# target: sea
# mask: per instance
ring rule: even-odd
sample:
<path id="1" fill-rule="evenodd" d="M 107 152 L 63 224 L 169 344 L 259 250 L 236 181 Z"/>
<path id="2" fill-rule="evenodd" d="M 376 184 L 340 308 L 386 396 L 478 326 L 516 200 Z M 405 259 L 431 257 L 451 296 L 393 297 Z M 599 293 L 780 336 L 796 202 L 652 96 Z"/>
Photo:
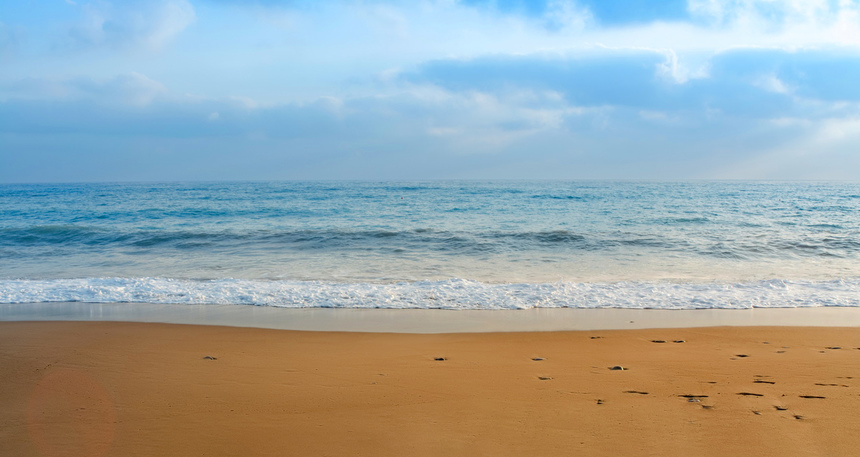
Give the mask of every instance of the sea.
<path id="1" fill-rule="evenodd" d="M 415 308 L 456 310 L 555 308 L 715 309 L 725 308 L 860 307 L 860 183 L 818 182 L 464 181 L 388 182 L 317 181 L 309 182 L 114 183 L 104 184 L 0 184 L 0 303 L 86 302 L 91 303 L 217 304 L 296 308 Z"/>

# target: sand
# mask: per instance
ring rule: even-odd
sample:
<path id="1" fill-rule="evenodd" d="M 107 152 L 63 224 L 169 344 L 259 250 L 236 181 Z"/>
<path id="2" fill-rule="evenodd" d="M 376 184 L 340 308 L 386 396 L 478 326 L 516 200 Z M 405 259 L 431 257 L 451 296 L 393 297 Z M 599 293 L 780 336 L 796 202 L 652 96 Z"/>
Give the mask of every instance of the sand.
<path id="1" fill-rule="evenodd" d="M 85 322 L 0 322 L 0 449 L 8 456 L 226 456 L 273 455 L 462 456 L 649 455 L 672 456 L 849 456 L 860 451 L 860 328 L 766 327 L 728 327 L 517 333 L 405 334 L 312 332 L 146 323 Z"/>
<path id="2" fill-rule="evenodd" d="M 401 333 L 449 333 L 551 331 L 612 329 L 677 328 L 724 326 L 791 326 L 860 327 L 860 308 L 839 307 L 721 309 L 680 309 L 541 308 L 504 310 L 384 309 L 316 308 L 283 308 L 264 306 L 121 303 L 50 302 L 43 303 L 0 304 L 0 321 L 101 321 L 146 322 L 267 328 L 289 330 Z"/>

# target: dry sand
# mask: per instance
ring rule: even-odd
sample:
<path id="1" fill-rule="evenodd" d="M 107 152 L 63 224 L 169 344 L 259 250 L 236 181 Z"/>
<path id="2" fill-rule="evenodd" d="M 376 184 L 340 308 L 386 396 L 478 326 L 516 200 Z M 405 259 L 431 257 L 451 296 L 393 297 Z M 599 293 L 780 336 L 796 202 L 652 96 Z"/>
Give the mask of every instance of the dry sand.
<path id="1" fill-rule="evenodd" d="M 847 456 L 860 454 L 860 328 L 732 327 L 528 333 L 440 334 L 435 335 L 313 332 L 159 324 L 95 322 L 0 322 L 0 449 L 4 456 L 240 456 L 261 455 L 476 456 L 635 455 L 686 456 Z"/>

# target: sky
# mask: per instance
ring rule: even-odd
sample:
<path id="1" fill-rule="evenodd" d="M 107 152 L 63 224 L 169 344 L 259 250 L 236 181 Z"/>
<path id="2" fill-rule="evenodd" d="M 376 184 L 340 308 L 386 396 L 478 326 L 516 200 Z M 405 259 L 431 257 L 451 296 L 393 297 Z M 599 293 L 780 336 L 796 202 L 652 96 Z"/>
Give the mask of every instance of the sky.
<path id="1" fill-rule="evenodd" d="M 860 0 L 185 0 L 20 0 L 0 2 L 0 183 L 318 179 L 417 180 L 430 179 L 680 179 L 857 180 L 860 176 Z"/>

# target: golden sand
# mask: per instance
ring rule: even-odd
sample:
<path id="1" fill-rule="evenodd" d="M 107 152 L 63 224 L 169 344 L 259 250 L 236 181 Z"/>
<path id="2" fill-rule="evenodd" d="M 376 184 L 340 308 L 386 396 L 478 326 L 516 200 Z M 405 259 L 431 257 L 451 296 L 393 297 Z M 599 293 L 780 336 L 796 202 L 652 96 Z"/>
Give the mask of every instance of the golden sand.
<path id="1" fill-rule="evenodd" d="M 446 334 L 432 335 L 312 332 L 158 324 L 90 322 L 0 322 L 0 447 L 3 456 L 248 456 L 252 455 L 353 456 L 556 456 L 655 455 L 666 456 L 847 456 L 860 454 L 860 328 L 724 327 L 690 329 L 523 333 Z"/>

